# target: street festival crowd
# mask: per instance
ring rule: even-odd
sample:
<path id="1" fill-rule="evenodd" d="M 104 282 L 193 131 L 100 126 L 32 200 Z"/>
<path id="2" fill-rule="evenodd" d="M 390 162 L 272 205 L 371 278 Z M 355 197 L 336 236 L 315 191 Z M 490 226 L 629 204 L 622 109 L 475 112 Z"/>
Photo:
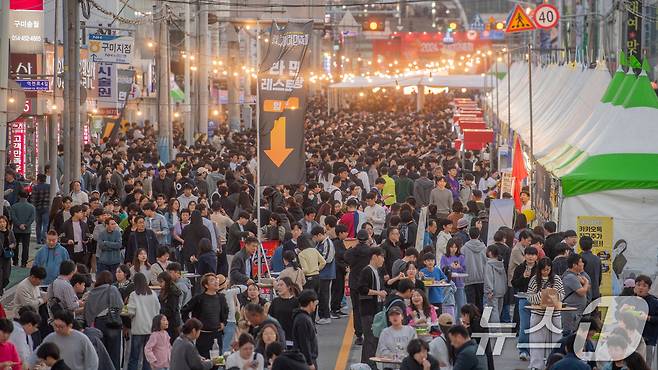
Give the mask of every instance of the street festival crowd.
<path id="1" fill-rule="evenodd" d="M 500 193 L 498 174 L 492 171 L 492 155 L 486 150 L 459 154 L 453 147 L 451 95 L 428 95 L 425 111 L 416 113 L 413 97 L 379 93 L 358 100 L 341 111 L 328 114 L 323 97 L 311 97 L 306 117 L 307 183 L 264 187 L 261 204 L 255 205 L 255 133 L 219 131 L 210 139 L 202 137 L 189 147 L 176 139 L 173 161 L 161 164 L 156 148 L 156 134 L 151 124 L 132 124 L 111 144 L 83 146 L 81 176 L 70 184 L 71 191 L 49 200 L 49 184 L 54 178 L 48 167 L 34 179 L 26 179 L 10 168 L 6 173 L 5 197 L 8 205 L 0 219 L 0 272 L 4 291 L 13 265 L 27 267 L 32 229 L 36 230 L 37 251 L 28 276 L 15 287 L 13 300 L 0 320 L 0 368 L 5 369 L 201 369 L 278 370 L 317 369 L 319 351 L 316 326 L 352 317 L 355 345 L 361 349 L 361 364 L 352 364 L 352 369 L 414 369 L 495 370 L 493 343 L 486 334 L 506 322 L 512 337 L 517 333 L 519 357 L 533 369 L 649 369 L 658 336 L 658 299 L 648 293 L 652 280 L 644 274 L 625 281 L 623 295 L 642 297 L 650 307 L 648 316 L 628 314 L 618 319 L 625 324 L 606 340 L 609 348 L 624 352 L 630 336 L 641 328 L 642 344 L 625 359 L 604 363 L 580 361 L 574 341 L 584 335 L 587 350 L 594 348 L 601 315 L 582 315 L 585 306 L 600 295 L 602 268 L 589 237 L 578 238 L 574 230 L 557 230 L 554 221 L 532 226 L 523 212 L 516 213 L 514 228 L 503 227 L 495 231 L 492 244 L 486 246 L 490 200 L 515 196 Z M 548 320 L 561 331 L 526 330 L 539 324 L 549 303 L 561 302 L 576 310 L 551 312 Z M 272 257 L 258 263 L 257 214 L 263 223 L 260 233 Z M 527 344 L 541 342 L 556 344 L 547 351 Z M 528 190 L 516 194 L 527 208 Z M 582 323 L 590 324 L 585 333 L 577 329 Z M 61 172 L 54 174 L 61 190 Z"/>

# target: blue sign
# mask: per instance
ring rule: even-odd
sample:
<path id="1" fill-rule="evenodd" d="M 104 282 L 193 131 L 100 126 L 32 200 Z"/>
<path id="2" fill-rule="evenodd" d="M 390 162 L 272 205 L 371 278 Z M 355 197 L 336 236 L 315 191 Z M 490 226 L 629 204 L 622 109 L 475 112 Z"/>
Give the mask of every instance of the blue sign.
<path id="1" fill-rule="evenodd" d="M 21 86 L 24 91 L 50 91 L 49 80 L 43 79 L 34 79 L 32 80 L 15 80 Z"/>

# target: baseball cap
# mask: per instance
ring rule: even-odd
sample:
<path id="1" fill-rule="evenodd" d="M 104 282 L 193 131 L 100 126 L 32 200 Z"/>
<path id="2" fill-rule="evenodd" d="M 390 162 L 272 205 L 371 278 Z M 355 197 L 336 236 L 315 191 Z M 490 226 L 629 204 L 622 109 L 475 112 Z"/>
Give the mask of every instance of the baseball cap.
<path id="1" fill-rule="evenodd" d="M 392 306 L 388 311 L 388 316 L 390 316 L 394 314 L 402 314 L 402 309 L 398 306 Z"/>
<path id="2" fill-rule="evenodd" d="M 361 241 L 367 241 L 369 238 L 369 236 L 366 230 L 360 230 L 359 232 L 358 230 L 357 236 L 356 234 L 358 240 Z"/>
<path id="3" fill-rule="evenodd" d="M 439 315 L 438 321 L 439 325 L 444 326 L 452 326 L 454 322 L 452 317 L 450 314 L 446 313 Z"/>

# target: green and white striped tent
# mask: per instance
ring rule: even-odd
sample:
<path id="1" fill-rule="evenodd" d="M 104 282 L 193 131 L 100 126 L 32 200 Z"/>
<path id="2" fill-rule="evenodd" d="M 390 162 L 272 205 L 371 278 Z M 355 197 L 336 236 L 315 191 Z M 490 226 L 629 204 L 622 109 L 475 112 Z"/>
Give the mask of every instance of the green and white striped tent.
<path id="1" fill-rule="evenodd" d="M 572 65 L 540 67 L 533 71 L 533 98 L 535 155 L 538 162 L 561 181 L 561 198 L 559 206 L 559 222 L 561 230 L 576 229 L 577 216 L 613 216 L 614 244 L 620 247 L 612 256 L 623 251 L 628 262 L 622 276 L 642 271 L 650 274 L 658 270 L 658 123 L 658 100 L 646 72 L 650 68 L 646 62 L 641 66 L 637 60 L 631 60 L 628 73 L 619 67 L 611 80 L 605 68 L 586 69 Z M 529 142 L 529 125 L 525 116 L 528 103 L 526 63 L 511 67 L 512 128 L 519 133 L 525 142 Z M 643 70 L 637 77 L 633 70 L 637 70 Z M 508 112 L 499 114 L 505 120 Z"/>

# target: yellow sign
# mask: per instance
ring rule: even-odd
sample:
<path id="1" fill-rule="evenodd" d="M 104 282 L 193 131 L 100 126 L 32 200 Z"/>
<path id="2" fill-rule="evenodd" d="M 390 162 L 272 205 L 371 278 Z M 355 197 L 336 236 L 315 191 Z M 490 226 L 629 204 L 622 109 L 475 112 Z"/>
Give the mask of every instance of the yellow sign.
<path id="1" fill-rule="evenodd" d="M 583 236 L 588 236 L 592 238 L 594 242 L 593 244 L 592 253 L 600 258 L 602 265 L 602 272 L 600 290 L 601 296 L 607 296 L 612 295 L 612 261 L 613 239 L 613 218 L 600 216 L 577 216 L 577 233 L 579 238 Z M 579 247 L 577 251 L 581 252 Z"/>
<path id="2" fill-rule="evenodd" d="M 506 33 L 511 33 L 516 32 L 527 31 L 536 29 L 535 25 L 530 18 L 525 12 L 521 6 L 517 4 L 512 13 L 512 14 L 507 23 Z"/>

